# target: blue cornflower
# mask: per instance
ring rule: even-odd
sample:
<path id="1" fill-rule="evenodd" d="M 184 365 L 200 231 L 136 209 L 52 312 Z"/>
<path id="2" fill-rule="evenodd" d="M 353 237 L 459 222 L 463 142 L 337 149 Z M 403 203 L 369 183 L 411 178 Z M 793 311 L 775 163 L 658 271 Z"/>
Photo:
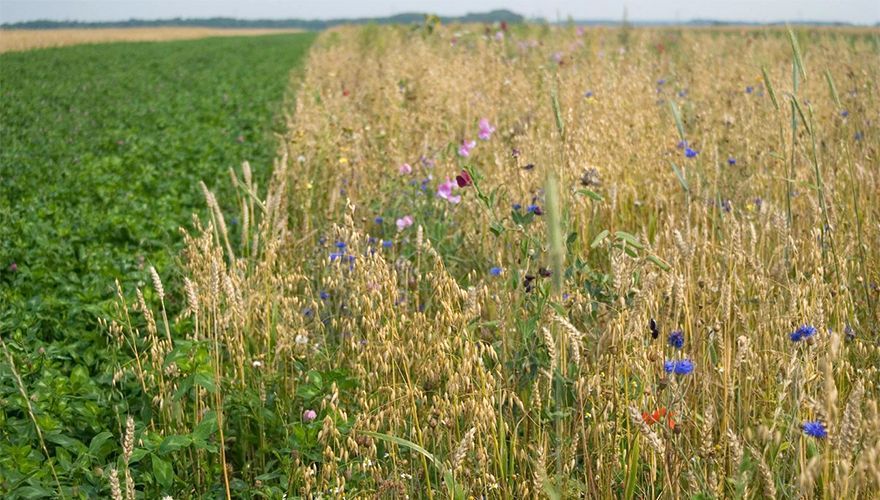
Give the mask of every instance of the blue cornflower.
<path id="1" fill-rule="evenodd" d="M 681 360 L 668 360 L 664 362 L 664 371 L 667 373 L 673 373 L 677 375 L 686 375 L 692 373 L 694 369 L 694 365 L 692 361 L 687 359 L 683 359 Z"/>
<path id="2" fill-rule="evenodd" d="M 683 98 L 684 97 L 687 95 L 687 89 L 683 89 L 678 92 L 678 96 Z"/>
<path id="3" fill-rule="evenodd" d="M 849 114 L 848 110 L 842 110 L 840 113 L 841 117 L 845 118 L 849 116 Z"/>
<path id="4" fill-rule="evenodd" d="M 689 147 L 688 147 L 686 148 L 685 149 L 685 156 L 688 158 L 693 158 L 697 156 L 699 152 Z"/>
<path id="5" fill-rule="evenodd" d="M 684 335 L 681 330 L 677 330 L 670 333 L 668 340 L 669 345 L 677 349 L 681 349 L 684 344 Z"/>
<path id="6" fill-rule="evenodd" d="M 368 242 L 371 246 L 372 245 L 378 242 L 377 238 L 371 236 L 371 237 L 368 238 Z"/>
<path id="7" fill-rule="evenodd" d="M 303 310 L 303 315 L 308 318 L 311 318 L 313 314 L 313 310 L 310 308 L 308 307 Z"/>
<path id="8" fill-rule="evenodd" d="M 674 369 L 674 373 L 678 375 L 686 375 L 691 373 L 694 369 L 694 365 L 692 361 L 687 359 L 676 361 Z"/>
<path id="9" fill-rule="evenodd" d="M 823 439 L 827 437 L 827 431 L 824 425 L 819 421 L 811 421 L 802 423 L 802 429 L 805 434 L 812 437 L 819 439 Z"/>
<path id="10" fill-rule="evenodd" d="M 745 90 L 745 91 L 747 94 L 751 94 L 753 92 L 754 88 L 751 86 L 747 86 Z"/>
<path id="11" fill-rule="evenodd" d="M 342 241 L 336 241 L 335 245 L 338 249 L 343 250 L 346 248 L 346 243 Z"/>
<path id="12" fill-rule="evenodd" d="M 322 236 L 321 236 L 318 241 L 320 245 L 324 245 L 326 242 L 326 237 Z"/>
<path id="13" fill-rule="evenodd" d="M 861 131 L 857 131 L 854 135 L 854 139 L 857 141 L 862 141 L 864 137 L 864 133 Z"/>
<path id="14" fill-rule="evenodd" d="M 382 224 L 384 220 L 382 216 L 378 216 L 374 218 L 374 222 L 377 224 Z"/>
<path id="15" fill-rule="evenodd" d="M 666 82 L 666 80 L 664 79 L 661 79 L 657 80 L 657 85 L 660 86 L 664 85 Z"/>
<path id="16" fill-rule="evenodd" d="M 732 166 L 736 165 L 736 159 L 733 157 L 729 157 L 727 161 L 730 166 Z"/>
<path id="17" fill-rule="evenodd" d="M 330 262 L 333 262 L 344 257 L 344 253 L 342 252 L 333 252 L 329 254 Z"/>
<path id="18" fill-rule="evenodd" d="M 585 92 L 584 97 L 586 98 L 590 98 L 594 96 L 594 95 L 593 91 L 589 90 Z"/>
<path id="19" fill-rule="evenodd" d="M 514 203 L 512 206 L 513 211 L 517 211 L 521 210 L 522 206 L 520 203 Z"/>
<path id="20" fill-rule="evenodd" d="M 687 147 L 688 146 L 688 142 L 686 140 L 682 140 L 678 142 L 677 146 L 679 149 L 683 149 Z"/>
<path id="21" fill-rule="evenodd" d="M 391 248 L 393 244 L 393 241 L 391 240 L 383 240 L 382 242 L 382 246 L 385 248 Z"/>
<path id="22" fill-rule="evenodd" d="M 534 205 L 530 205 L 526 208 L 528 213 L 532 213 L 539 216 L 543 214 L 543 211 L 540 206 L 536 205 L 532 204 Z"/>
<path id="23" fill-rule="evenodd" d="M 501 275 L 503 271 L 501 267 L 495 266 L 488 271 L 491 275 L 496 277 Z"/>
<path id="24" fill-rule="evenodd" d="M 798 342 L 805 339 L 809 338 L 815 335 L 817 332 L 816 328 L 811 325 L 802 325 L 793 332 L 789 334 L 790 340 L 794 342 Z"/>
<path id="25" fill-rule="evenodd" d="M 325 291 L 321 291 L 319 295 L 321 300 L 327 300 L 330 296 L 330 294 L 329 293 Z"/>

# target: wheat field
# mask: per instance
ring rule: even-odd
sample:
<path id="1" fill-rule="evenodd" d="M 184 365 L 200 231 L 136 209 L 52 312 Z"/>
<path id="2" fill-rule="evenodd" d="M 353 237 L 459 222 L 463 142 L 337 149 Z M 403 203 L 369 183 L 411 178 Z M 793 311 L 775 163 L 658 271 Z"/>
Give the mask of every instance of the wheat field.
<path id="1" fill-rule="evenodd" d="M 147 419 L 123 433 L 129 443 L 110 477 L 114 497 L 141 486 L 133 478 L 132 449 L 186 435 L 191 445 L 173 457 L 174 497 L 235 496 L 238 488 L 303 498 L 870 498 L 880 494 L 879 326 L 880 296 L 880 74 L 878 33 L 799 29 L 720 30 L 446 26 L 426 24 L 418 28 L 373 26 L 327 30 L 315 43 L 291 108 L 270 185 L 256 186 L 248 164 L 202 186 L 212 215 L 186 234 L 183 286 L 165 288 L 163 270 L 154 270 L 141 291 L 119 290 L 118 314 L 103 321 L 119 359 L 115 382 L 136 384 L 151 401 Z M 233 183 L 240 197 L 217 201 L 211 185 Z M 183 304 L 180 317 L 168 317 L 166 302 Z"/>
<path id="2" fill-rule="evenodd" d="M 301 30 L 287 29 L 232 29 L 189 27 L 152 27 L 145 28 L 53 29 L 49 30 L 33 29 L 0 29 L 0 53 L 22 51 L 44 48 L 84 44 L 117 42 L 126 41 L 130 42 L 184 40 L 225 36 L 255 36 L 282 33 L 298 32 Z"/>

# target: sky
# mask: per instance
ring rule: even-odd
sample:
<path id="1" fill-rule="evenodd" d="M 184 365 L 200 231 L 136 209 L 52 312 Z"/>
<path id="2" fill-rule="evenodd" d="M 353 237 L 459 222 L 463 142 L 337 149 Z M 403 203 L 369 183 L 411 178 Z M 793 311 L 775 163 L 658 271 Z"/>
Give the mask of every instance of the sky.
<path id="1" fill-rule="evenodd" d="M 93 21 L 140 19 L 231 17 L 247 19 L 266 18 L 282 19 L 287 18 L 321 19 L 355 17 L 379 17 L 402 12 L 430 12 L 442 15 L 459 15 L 471 12 L 505 8 L 529 17 L 542 17 L 549 20 L 566 19 L 569 15 L 576 19 L 622 19 L 625 6 L 630 20 L 686 21 L 692 19 L 769 22 L 776 21 L 840 21 L 858 24 L 872 24 L 880 22 L 880 0 L 505 0 L 418 0 L 410 1 L 388 0 L 174 0 L 0 0 L 0 24 L 39 19 Z"/>

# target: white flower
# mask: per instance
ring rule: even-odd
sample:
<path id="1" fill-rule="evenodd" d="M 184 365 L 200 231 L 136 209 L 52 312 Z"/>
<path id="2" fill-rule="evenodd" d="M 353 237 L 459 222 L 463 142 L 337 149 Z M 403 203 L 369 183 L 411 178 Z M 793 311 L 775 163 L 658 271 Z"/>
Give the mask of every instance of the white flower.
<path id="1" fill-rule="evenodd" d="M 298 345 L 303 346 L 308 344 L 308 336 L 304 334 L 297 334 L 295 338 L 295 343 Z"/>
<path id="2" fill-rule="evenodd" d="M 251 363 L 254 368 L 258 368 L 262 367 L 262 362 L 259 360 L 255 360 Z"/>

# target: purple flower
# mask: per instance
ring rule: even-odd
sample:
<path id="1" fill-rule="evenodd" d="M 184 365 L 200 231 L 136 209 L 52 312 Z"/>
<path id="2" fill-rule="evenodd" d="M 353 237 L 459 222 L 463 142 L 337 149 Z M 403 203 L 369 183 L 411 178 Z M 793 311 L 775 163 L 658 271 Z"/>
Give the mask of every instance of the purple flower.
<path id="1" fill-rule="evenodd" d="M 812 437 L 819 439 L 823 439 L 827 437 L 827 431 L 824 425 L 819 421 L 810 421 L 802 423 L 802 429 L 805 434 Z"/>
<path id="2" fill-rule="evenodd" d="M 736 159 L 733 157 L 729 157 L 727 161 L 730 166 L 732 166 L 736 165 Z"/>
<path id="3" fill-rule="evenodd" d="M 333 252 L 329 254 L 330 262 L 333 262 L 344 257 L 344 253 L 342 252 Z"/>
<path id="4" fill-rule="evenodd" d="M 668 340 L 669 345 L 677 349 L 681 349 L 684 344 L 684 335 L 681 330 L 677 330 L 670 333 Z"/>
<path id="5" fill-rule="evenodd" d="M 513 205 L 512 203 L 512 208 L 514 211 L 518 211 L 521 210 L 522 206 L 520 203 L 514 203 Z"/>
<path id="6" fill-rule="evenodd" d="M 842 110 L 840 113 L 841 117 L 846 118 L 850 115 L 849 114 L 848 110 Z"/>
<path id="7" fill-rule="evenodd" d="M 303 415 L 303 419 L 305 422 L 309 422 L 313 421 L 317 418 L 317 414 L 314 410 L 310 409 L 304 411 Z"/>
<path id="8" fill-rule="evenodd" d="M 532 204 L 527 207 L 527 211 L 528 213 L 532 213 L 539 216 L 543 215 L 543 211 L 539 205 Z"/>
<path id="9" fill-rule="evenodd" d="M 382 246 L 385 248 L 391 248 L 393 244 L 393 241 L 391 240 L 383 240 L 382 242 Z"/>
<path id="10" fill-rule="evenodd" d="M 455 186 L 456 188 L 456 183 L 447 177 L 446 182 L 439 184 L 437 191 L 437 195 L 442 198 L 453 204 L 458 204 L 461 200 L 461 195 L 452 195 L 452 191 Z"/>
<path id="11" fill-rule="evenodd" d="M 412 173 L 412 168 L 408 163 L 404 163 L 399 167 L 398 171 L 400 175 L 408 175 Z"/>
<path id="12" fill-rule="evenodd" d="M 594 92 L 590 90 L 589 90 L 584 93 L 584 97 L 588 99 L 594 97 Z"/>
<path id="13" fill-rule="evenodd" d="M 479 122 L 479 129 L 478 138 L 485 141 L 490 139 L 492 134 L 495 130 L 495 128 L 491 126 L 487 118 L 482 118 Z"/>
<path id="14" fill-rule="evenodd" d="M 688 146 L 685 150 L 685 156 L 688 158 L 693 158 L 697 156 L 699 152 L 689 147 Z"/>
<path id="15" fill-rule="evenodd" d="M 459 148 L 458 153 L 461 157 L 469 157 L 471 151 L 476 145 L 476 141 L 469 141 L 465 139 L 462 143 Z"/>
<path id="16" fill-rule="evenodd" d="M 383 217 L 379 216 L 377 216 L 376 218 L 375 216 L 374 222 L 377 224 L 382 224 L 384 220 Z"/>
<path id="17" fill-rule="evenodd" d="M 491 268 L 490 267 L 489 274 L 496 277 L 501 275 L 503 271 L 501 267 L 495 266 Z"/>
<path id="18" fill-rule="evenodd" d="M 327 300 L 330 296 L 330 294 L 329 293 L 325 291 L 321 291 L 319 295 L 320 299 L 323 300 Z"/>
<path id="19" fill-rule="evenodd" d="M 793 332 L 789 334 L 789 337 L 792 342 L 798 342 L 805 339 L 809 338 L 813 336 L 817 333 L 817 329 L 811 325 L 802 325 Z"/>
<path id="20" fill-rule="evenodd" d="M 396 224 L 398 231 L 402 231 L 413 224 L 414 220 L 411 215 L 407 215 L 403 217 L 396 220 Z"/>
<path id="21" fill-rule="evenodd" d="M 664 85 L 666 82 L 666 80 L 661 78 L 662 79 L 657 80 L 657 85 L 660 86 Z"/>
<path id="22" fill-rule="evenodd" d="M 745 91 L 747 94 L 751 94 L 754 90 L 755 89 L 751 86 L 747 86 L 745 90 Z"/>
<path id="23" fill-rule="evenodd" d="M 688 144 L 689 143 L 685 140 L 678 141 L 677 148 L 682 149 L 686 148 Z"/>

